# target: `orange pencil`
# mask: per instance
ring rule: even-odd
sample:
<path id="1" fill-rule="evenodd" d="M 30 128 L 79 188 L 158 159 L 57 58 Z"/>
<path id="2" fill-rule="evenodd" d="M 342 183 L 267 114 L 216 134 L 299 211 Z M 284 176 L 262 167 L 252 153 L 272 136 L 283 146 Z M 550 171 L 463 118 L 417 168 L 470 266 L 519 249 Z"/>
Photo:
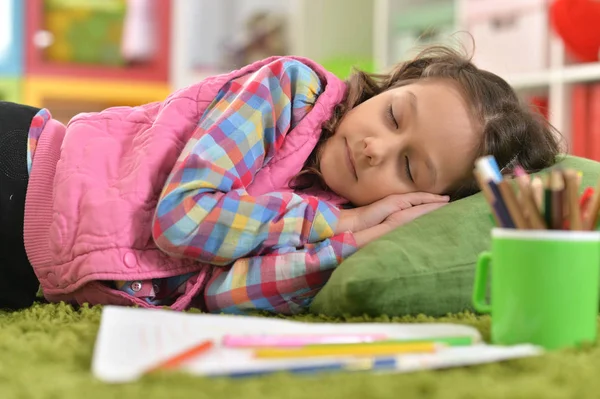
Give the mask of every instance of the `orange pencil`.
<path id="1" fill-rule="evenodd" d="M 174 369 L 178 367 L 183 363 L 188 360 L 190 360 L 206 352 L 214 346 L 213 342 L 209 340 L 201 342 L 202 343 L 174 356 L 163 361 L 147 370 L 146 373 L 154 372 L 160 370 L 170 369 Z"/>

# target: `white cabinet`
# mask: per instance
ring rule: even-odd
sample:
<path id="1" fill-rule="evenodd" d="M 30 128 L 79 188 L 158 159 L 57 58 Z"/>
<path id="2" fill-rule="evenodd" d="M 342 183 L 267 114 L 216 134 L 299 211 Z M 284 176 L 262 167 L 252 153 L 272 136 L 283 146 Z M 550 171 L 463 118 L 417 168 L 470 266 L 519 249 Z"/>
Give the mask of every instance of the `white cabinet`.
<path id="1" fill-rule="evenodd" d="M 182 87 L 205 76 L 229 69 L 216 62 L 231 40 L 244 40 L 244 33 L 234 32 L 233 28 L 242 26 L 255 11 L 263 9 L 285 16 L 286 22 L 286 40 L 288 53 L 311 58 L 342 76 L 347 73 L 350 65 L 355 64 L 367 70 L 384 71 L 415 53 L 416 47 L 434 42 L 455 44 L 462 39 L 468 47 L 468 36 L 455 32 L 470 31 L 481 42 L 475 42 L 475 62 L 480 59 L 483 66 L 503 76 L 519 93 L 542 92 L 549 96 L 549 116 L 551 123 L 559 129 L 566 138 L 570 138 L 570 88 L 573 83 L 600 80 L 600 63 L 574 64 L 569 62 L 561 42 L 549 29 L 547 15 L 543 8 L 547 0 L 387 0 L 174 0 L 171 69 L 171 80 L 174 87 Z"/>

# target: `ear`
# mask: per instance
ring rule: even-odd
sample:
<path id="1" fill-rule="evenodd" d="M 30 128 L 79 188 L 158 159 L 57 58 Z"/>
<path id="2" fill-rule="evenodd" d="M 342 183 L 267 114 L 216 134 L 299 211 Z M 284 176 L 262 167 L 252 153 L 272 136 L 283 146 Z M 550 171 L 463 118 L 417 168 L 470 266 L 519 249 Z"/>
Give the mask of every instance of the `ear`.
<path id="1" fill-rule="evenodd" d="M 594 0 L 555 0 L 551 6 L 550 11 L 550 17 L 552 25 L 555 30 L 565 43 L 565 47 L 569 50 L 582 61 L 587 62 L 598 61 L 600 49 L 600 1 Z"/>

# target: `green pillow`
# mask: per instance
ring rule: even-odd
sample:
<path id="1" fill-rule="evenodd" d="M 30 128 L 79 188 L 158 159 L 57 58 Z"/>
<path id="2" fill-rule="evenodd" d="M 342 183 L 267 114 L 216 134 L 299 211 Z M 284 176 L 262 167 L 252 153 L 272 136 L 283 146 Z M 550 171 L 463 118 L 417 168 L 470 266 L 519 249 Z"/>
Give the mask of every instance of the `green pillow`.
<path id="1" fill-rule="evenodd" d="M 438 316 L 472 309 L 471 297 L 475 265 L 479 253 L 490 248 L 491 211 L 480 193 L 451 204 L 399 228 L 365 247 L 343 262 L 334 272 L 329 281 L 313 301 L 311 308 L 313 313 L 335 316 L 346 315 L 385 315 L 394 316 L 414 314 Z M 600 163 L 567 155 L 558 163 L 564 168 L 570 167 L 583 172 L 582 187 L 595 186 L 600 174 Z"/>

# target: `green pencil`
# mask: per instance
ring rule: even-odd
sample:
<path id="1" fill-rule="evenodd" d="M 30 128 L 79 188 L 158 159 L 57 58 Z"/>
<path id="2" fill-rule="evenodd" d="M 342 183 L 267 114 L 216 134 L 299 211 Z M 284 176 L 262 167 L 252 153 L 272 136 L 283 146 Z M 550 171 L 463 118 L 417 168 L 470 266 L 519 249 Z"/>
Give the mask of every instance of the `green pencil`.
<path id="1" fill-rule="evenodd" d="M 449 346 L 467 346 L 472 345 L 475 341 L 473 337 L 463 336 L 457 337 L 435 337 L 425 338 L 403 339 L 394 339 L 382 340 L 364 343 L 358 343 L 326 344 L 311 344 L 302 347 L 305 348 L 328 348 L 333 347 L 338 348 L 343 347 L 374 346 L 395 345 L 405 343 L 409 344 L 420 343 L 432 343 L 441 344 Z"/>

